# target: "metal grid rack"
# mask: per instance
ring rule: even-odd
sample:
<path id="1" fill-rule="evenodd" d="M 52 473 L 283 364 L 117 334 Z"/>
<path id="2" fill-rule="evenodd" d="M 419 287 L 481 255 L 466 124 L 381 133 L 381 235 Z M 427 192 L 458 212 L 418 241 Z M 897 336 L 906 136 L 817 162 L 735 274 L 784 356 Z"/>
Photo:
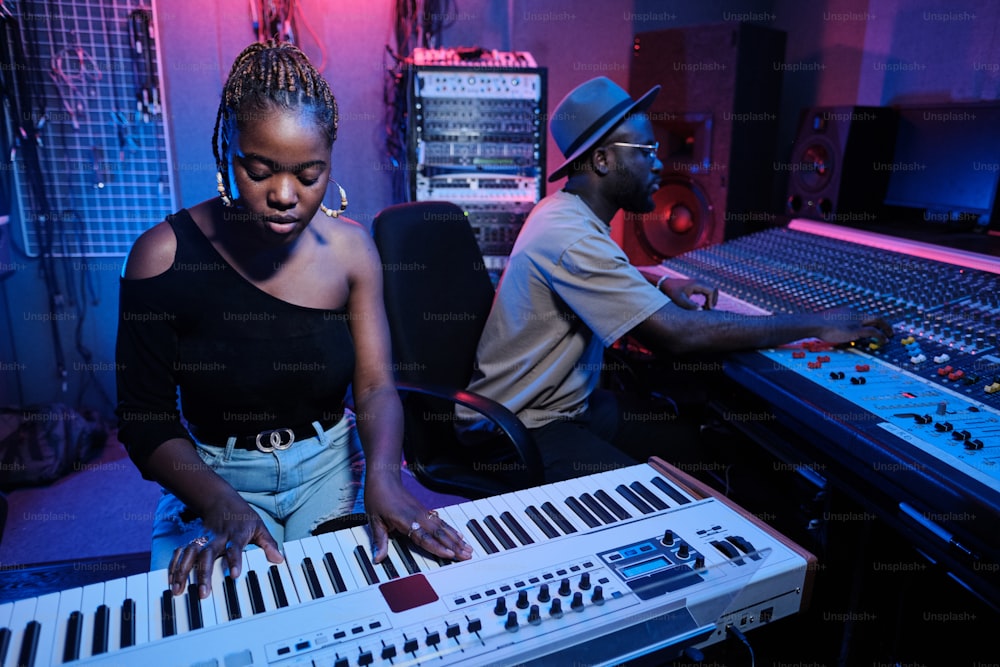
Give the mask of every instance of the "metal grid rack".
<path id="1" fill-rule="evenodd" d="M 25 118 L 9 118 L 14 159 L 10 166 L 14 174 L 23 249 L 28 256 L 79 257 L 124 256 L 138 235 L 175 208 L 174 190 L 162 92 L 153 7 L 140 0 L 26 0 L 15 4 L 29 69 L 44 96 Z M 49 211 L 34 197 L 27 182 L 27 168 L 18 152 L 19 127 L 27 124 L 39 130 L 38 154 Z"/>

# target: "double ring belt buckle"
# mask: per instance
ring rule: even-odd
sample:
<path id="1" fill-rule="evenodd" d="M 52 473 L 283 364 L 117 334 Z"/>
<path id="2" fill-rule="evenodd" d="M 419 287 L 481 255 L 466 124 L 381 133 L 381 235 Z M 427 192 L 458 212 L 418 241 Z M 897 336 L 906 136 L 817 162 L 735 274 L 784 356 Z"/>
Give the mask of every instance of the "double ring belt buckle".
<path id="1" fill-rule="evenodd" d="M 257 434 L 255 441 L 256 446 L 258 450 L 264 453 L 269 453 L 278 450 L 286 450 L 294 443 L 295 439 L 294 432 L 289 428 L 282 428 L 269 431 L 264 431 Z M 262 436 L 268 436 L 268 443 L 262 442 Z M 287 434 L 287 441 L 285 441 L 285 434 Z"/>

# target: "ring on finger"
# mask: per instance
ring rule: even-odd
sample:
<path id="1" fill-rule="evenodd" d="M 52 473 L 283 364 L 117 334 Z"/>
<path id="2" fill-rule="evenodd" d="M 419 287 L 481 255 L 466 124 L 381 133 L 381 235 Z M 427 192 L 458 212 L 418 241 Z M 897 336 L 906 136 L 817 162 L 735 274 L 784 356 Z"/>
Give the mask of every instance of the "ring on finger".
<path id="1" fill-rule="evenodd" d="M 199 536 L 190 542 L 189 545 L 193 545 L 202 548 L 206 545 L 209 541 L 208 537 L 204 536 Z"/>
<path id="2" fill-rule="evenodd" d="M 411 524 L 410 529 L 410 530 L 405 537 L 410 538 L 410 537 L 414 531 L 416 531 L 420 529 L 420 524 L 415 521 Z"/>
<path id="3" fill-rule="evenodd" d="M 427 517 L 428 519 L 433 518 L 438 518 L 438 512 L 435 510 L 430 510 L 428 513 Z"/>

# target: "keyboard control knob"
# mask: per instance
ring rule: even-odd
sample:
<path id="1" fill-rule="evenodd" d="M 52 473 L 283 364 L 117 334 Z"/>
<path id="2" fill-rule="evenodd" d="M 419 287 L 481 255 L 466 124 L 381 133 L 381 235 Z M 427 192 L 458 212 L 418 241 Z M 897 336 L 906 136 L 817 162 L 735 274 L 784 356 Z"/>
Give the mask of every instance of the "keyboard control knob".
<path id="1" fill-rule="evenodd" d="M 550 615 L 556 618 L 560 618 L 563 614 L 561 598 L 553 598 L 549 611 Z"/>
<path id="2" fill-rule="evenodd" d="M 571 604 L 571 608 L 575 611 L 582 611 L 584 607 L 583 598 L 581 592 L 575 592 L 573 596 Z"/>
<path id="3" fill-rule="evenodd" d="M 519 628 L 519 626 L 516 611 L 509 611 L 507 617 L 504 628 L 510 632 L 516 632 Z"/>
<path id="4" fill-rule="evenodd" d="M 529 605 L 528 596 L 527 591 L 523 589 L 519 591 L 516 603 L 516 607 L 520 609 L 527 609 Z"/>
<path id="5" fill-rule="evenodd" d="M 529 612 L 528 618 L 528 622 L 533 625 L 539 625 L 541 621 L 540 611 L 538 605 L 531 605 Z"/>
<path id="6" fill-rule="evenodd" d="M 539 589 L 537 600 L 543 604 L 549 602 L 551 598 L 548 584 L 542 584 Z"/>
<path id="7" fill-rule="evenodd" d="M 499 616 L 503 616 L 507 611 L 506 602 L 505 597 L 501 596 L 496 599 L 494 610 L 495 615 Z"/>

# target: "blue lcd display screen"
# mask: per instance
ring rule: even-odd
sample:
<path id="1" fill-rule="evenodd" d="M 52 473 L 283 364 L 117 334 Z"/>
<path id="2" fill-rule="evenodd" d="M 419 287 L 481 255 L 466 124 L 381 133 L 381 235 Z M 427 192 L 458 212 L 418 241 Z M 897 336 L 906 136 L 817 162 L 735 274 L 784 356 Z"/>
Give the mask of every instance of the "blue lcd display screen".
<path id="1" fill-rule="evenodd" d="M 657 571 L 671 565 L 670 561 L 664 557 L 659 557 L 624 567 L 620 570 L 621 574 L 627 578 L 631 578 Z"/>

